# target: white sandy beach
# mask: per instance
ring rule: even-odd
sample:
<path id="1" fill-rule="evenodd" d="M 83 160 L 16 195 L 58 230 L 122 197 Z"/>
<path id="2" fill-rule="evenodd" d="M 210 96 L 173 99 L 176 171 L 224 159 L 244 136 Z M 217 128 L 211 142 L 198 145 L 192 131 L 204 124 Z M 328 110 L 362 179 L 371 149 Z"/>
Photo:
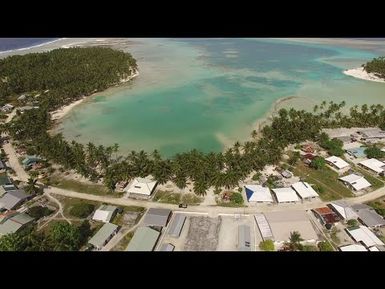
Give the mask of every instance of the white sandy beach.
<path id="1" fill-rule="evenodd" d="M 51 119 L 54 120 L 58 120 L 62 118 L 66 115 L 75 107 L 82 103 L 87 97 L 82 97 L 82 98 L 68 105 L 64 106 L 59 109 L 55 111 L 51 112 Z M 139 71 L 137 69 L 133 74 L 126 78 L 121 80 L 120 83 L 124 83 L 138 76 L 139 75 Z"/>
<path id="2" fill-rule="evenodd" d="M 385 83 L 385 79 L 380 78 L 374 74 L 372 73 L 368 73 L 361 67 L 357 68 L 356 68 L 345 70 L 343 73 L 350 76 L 360 79 L 371 81 L 380 82 Z"/>

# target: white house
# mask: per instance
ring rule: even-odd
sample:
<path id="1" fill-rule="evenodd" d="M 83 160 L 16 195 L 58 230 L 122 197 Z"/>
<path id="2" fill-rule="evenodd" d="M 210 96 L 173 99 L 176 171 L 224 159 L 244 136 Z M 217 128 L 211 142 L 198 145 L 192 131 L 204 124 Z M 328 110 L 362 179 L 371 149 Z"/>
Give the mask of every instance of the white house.
<path id="1" fill-rule="evenodd" d="M 349 204 L 345 201 L 334 201 L 330 203 L 330 205 L 342 218 L 346 220 L 353 219 L 357 219 L 358 217 L 357 213 L 354 210 L 351 206 L 350 204 Z"/>
<path id="2" fill-rule="evenodd" d="M 359 226 L 359 228 L 355 229 L 347 230 L 347 231 L 352 238 L 357 242 L 361 242 L 368 248 L 372 246 L 380 245 L 384 245 L 384 243 L 368 228 L 364 226 Z"/>
<path id="3" fill-rule="evenodd" d="M 278 203 L 289 203 L 296 202 L 300 201 L 296 193 L 292 188 L 288 187 L 289 188 L 278 188 L 272 189 L 277 199 Z"/>
<path id="4" fill-rule="evenodd" d="M 260 185 L 246 185 L 245 188 L 247 198 L 249 202 L 266 203 L 272 203 L 274 202 L 270 192 L 269 188 L 265 187 L 263 187 Z"/>
<path id="5" fill-rule="evenodd" d="M 365 247 L 365 246 L 358 244 L 351 244 L 353 245 L 348 245 L 339 247 L 340 251 L 368 251 Z"/>
<path id="6" fill-rule="evenodd" d="M 362 176 L 360 176 L 355 174 L 352 174 L 339 178 L 340 180 L 351 187 L 356 191 L 361 191 L 359 190 L 365 189 L 371 186 L 371 184 Z"/>
<path id="7" fill-rule="evenodd" d="M 369 159 L 359 162 L 360 165 L 365 167 L 366 168 L 375 172 L 378 174 L 383 173 L 385 170 L 385 163 L 378 160 L 374 158 L 370 158 L 372 159 Z"/>
<path id="8" fill-rule="evenodd" d="M 147 178 L 135 178 L 125 189 L 126 192 L 130 194 L 137 195 L 145 196 L 149 197 L 153 192 L 157 184 L 157 182 L 151 179 Z"/>
<path id="9" fill-rule="evenodd" d="M 302 199 L 310 199 L 315 198 L 319 196 L 317 192 L 306 182 L 297 182 L 293 184 L 292 183 L 292 188 L 296 191 L 301 198 Z"/>
<path id="10" fill-rule="evenodd" d="M 117 207 L 116 206 L 106 205 L 102 205 L 96 210 L 92 218 L 93 220 L 100 221 L 106 223 L 110 222 L 110 221 L 114 216 L 117 211 Z"/>
<path id="11" fill-rule="evenodd" d="M 345 168 L 349 167 L 349 164 L 341 158 L 340 158 L 336 156 L 331 156 L 325 159 L 325 161 L 330 165 L 336 168 L 336 169 L 341 170 Z"/>

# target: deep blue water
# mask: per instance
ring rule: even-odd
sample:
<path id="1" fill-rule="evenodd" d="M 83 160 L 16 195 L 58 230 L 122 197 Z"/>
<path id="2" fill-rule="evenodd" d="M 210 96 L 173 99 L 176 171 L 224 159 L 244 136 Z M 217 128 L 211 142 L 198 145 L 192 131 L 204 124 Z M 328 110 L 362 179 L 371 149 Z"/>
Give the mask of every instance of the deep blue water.
<path id="1" fill-rule="evenodd" d="M 5 51 L 18 49 L 25 48 L 41 44 L 55 40 L 56 38 L 0 38 L 0 51 Z"/>

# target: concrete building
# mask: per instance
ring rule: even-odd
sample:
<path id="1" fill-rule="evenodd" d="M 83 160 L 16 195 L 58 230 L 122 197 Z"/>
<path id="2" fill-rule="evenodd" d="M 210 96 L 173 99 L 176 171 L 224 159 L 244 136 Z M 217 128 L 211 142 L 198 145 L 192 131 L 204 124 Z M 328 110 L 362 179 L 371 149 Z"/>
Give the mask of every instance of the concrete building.
<path id="1" fill-rule="evenodd" d="M 263 187 L 260 185 L 246 185 L 245 188 L 246 195 L 248 202 L 265 203 L 272 203 L 274 202 L 270 192 L 270 189 L 267 187 Z"/>
<path id="2" fill-rule="evenodd" d="M 367 205 L 363 204 L 355 204 L 351 206 L 352 208 L 358 216 L 358 220 L 365 225 L 370 228 L 375 228 L 385 226 L 385 221 L 383 217 L 377 213 L 374 209 Z"/>
<path id="3" fill-rule="evenodd" d="M 239 251 L 251 251 L 250 244 L 251 244 L 250 227 L 246 225 L 240 225 L 238 228 L 238 244 L 237 246 Z"/>
<path id="4" fill-rule="evenodd" d="M 300 201 L 296 193 L 293 189 L 289 187 L 290 188 L 278 188 L 272 189 L 276 197 L 278 203 L 293 203 L 298 202 Z"/>
<path id="5" fill-rule="evenodd" d="M 171 223 L 169 227 L 168 234 L 173 237 L 178 238 L 180 235 L 186 220 L 186 216 L 185 216 L 181 214 L 175 214 L 175 216 Z"/>
<path id="6" fill-rule="evenodd" d="M 108 242 L 117 232 L 119 228 L 117 225 L 110 223 L 105 223 L 100 229 L 89 241 L 88 243 L 92 245 L 98 250 L 102 249 Z"/>
<path id="7" fill-rule="evenodd" d="M 130 197 L 150 197 L 156 188 L 157 182 L 149 178 L 135 178 L 125 189 L 124 191 L 126 191 Z"/>
<path id="8" fill-rule="evenodd" d="M 339 178 L 343 183 L 355 191 L 359 191 L 371 187 L 371 184 L 362 176 L 354 174 L 352 174 Z"/>
<path id="9" fill-rule="evenodd" d="M 297 193 L 300 197 L 302 199 L 314 199 L 320 196 L 318 194 L 311 186 L 311 185 L 306 182 L 297 182 L 293 184 L 292 183 L 292 187 Z"/>
<path id="10" fill-rule="evenodd" d="M 362 129 L 357 133 L 361 134 L 362 139 L 365 140 L 378 140 L 385 139 L 385 131 L 382 130 L 378 128 L 364 128 L 366 129 Z"/>
<path id="11" fill-rule="evenodd" d="M 100 221 L 105 223 L 109 223 L 116 213 L 118 208 L 116 206 L 108 205 L 101 205 L 95 212 L 92 218 L 93 220 Z"/>
<path id="12" fill-rule="evenodd" d="M 0 217 L 0 237 L 4 235 L 5 235 L 18 232 L 19 230 L 23 228 L 27 225 L 31 223 L 34 219 L 29 216 L 29 215 L 22 213 L 13 212 L 4 216 Z"/>
<path id="13" fill-rule="evenodd" d="M 313 243 L 317 241 L 318 237 L 312 225 L 306 212 L 304 211 L 284 211 L 280 212 L 268 212 L 264 213 L 267 220 L 273 236 L 273 239 L 276 243 L 281 244 L 286 241 L 289 241 L 290 234 L 295 231 L 299 232 L 304 241 Z"/>
<path id="14" fill-rule="evenodd" d="M 359 162 L 359 165 L 363 166 L 363 167 L 372 171 L 378 174 L 380 174 L 384 173 L 385 169 L 385 163 L 378 160 L 374 158 L 370 158 L 372 159 L 369 159 Z"/>
<path id="15" fill-rule="evenodd" d="M 147 212 L 142 223 L 146 226 L 165 227 L 167 224 L 171 216 L 171 210 L 167 209 L 155 208 L 150 208 Z"/>
<path id="16" fill-rule="evenodd" d="M 336 156 L 331 156 L 327 158 L 325 158 L 325 160 L 326 162 L 333 167 L 338 170 L 342 170 L 349 167 L 349 164 L 341 158 L 340 158 Z"/>
<path id="17" fill-rule="evenodd" d="M 126 251 L 153 251 L 159 238 L 160 234 L 159 232 L 151 228 L 147 227 L 139 227 L 135 232 L 135 233 L 133 237 L 128 245 L 126 249 Z"/>
<path id="18" fill-rule="evenodd" d="M 4 208 L 8 210 L 12 210 L 32 196 L 25 194 L 23 190 L 11 190 L 13 191 L 9 191 L 0 198 L 0 208 Z"/>

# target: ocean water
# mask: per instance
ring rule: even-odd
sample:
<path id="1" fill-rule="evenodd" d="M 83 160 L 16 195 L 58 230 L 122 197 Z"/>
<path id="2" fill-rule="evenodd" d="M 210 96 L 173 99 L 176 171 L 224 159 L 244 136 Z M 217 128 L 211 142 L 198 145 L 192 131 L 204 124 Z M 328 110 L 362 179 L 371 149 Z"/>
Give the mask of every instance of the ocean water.
<path id="1" fill-rule="evenodd" d="M 13 50 L 31 47 L 32 46 L 38 45 L 55 40 L 56 38 L 0 38 L 0 52 L 8 51 Z"/>
<path id="2" fill-rule="evenodd" d="M 129 84 L 99 93 L 72 110 L 62 121 L 57 130 L 66 137 L 85 143 L 89 141 L 106 145 L 118 143 L 122 153 L 142 149 L 149 152 L 157 148 L 165 156 L 195 148 L 204 152 L 219 151 L 239 140 L 245 140 L 256 126 L 256 122 L 267 115 L 278 99 L 293 96 L 298 96 L 280 105 L 308 109 L 324 100 L 345 101 L 350 105 L 366 103 L 384 103 L 385 84 L 359 80 L 342 74 L 343 69 L 359 66 L 371 58 L 378 56 L 378 52 L 324 44 L 303 43 L 271 39 L 221 39 L 137 39 L 127 50 L 138 60 L 140 75 Z"/>

